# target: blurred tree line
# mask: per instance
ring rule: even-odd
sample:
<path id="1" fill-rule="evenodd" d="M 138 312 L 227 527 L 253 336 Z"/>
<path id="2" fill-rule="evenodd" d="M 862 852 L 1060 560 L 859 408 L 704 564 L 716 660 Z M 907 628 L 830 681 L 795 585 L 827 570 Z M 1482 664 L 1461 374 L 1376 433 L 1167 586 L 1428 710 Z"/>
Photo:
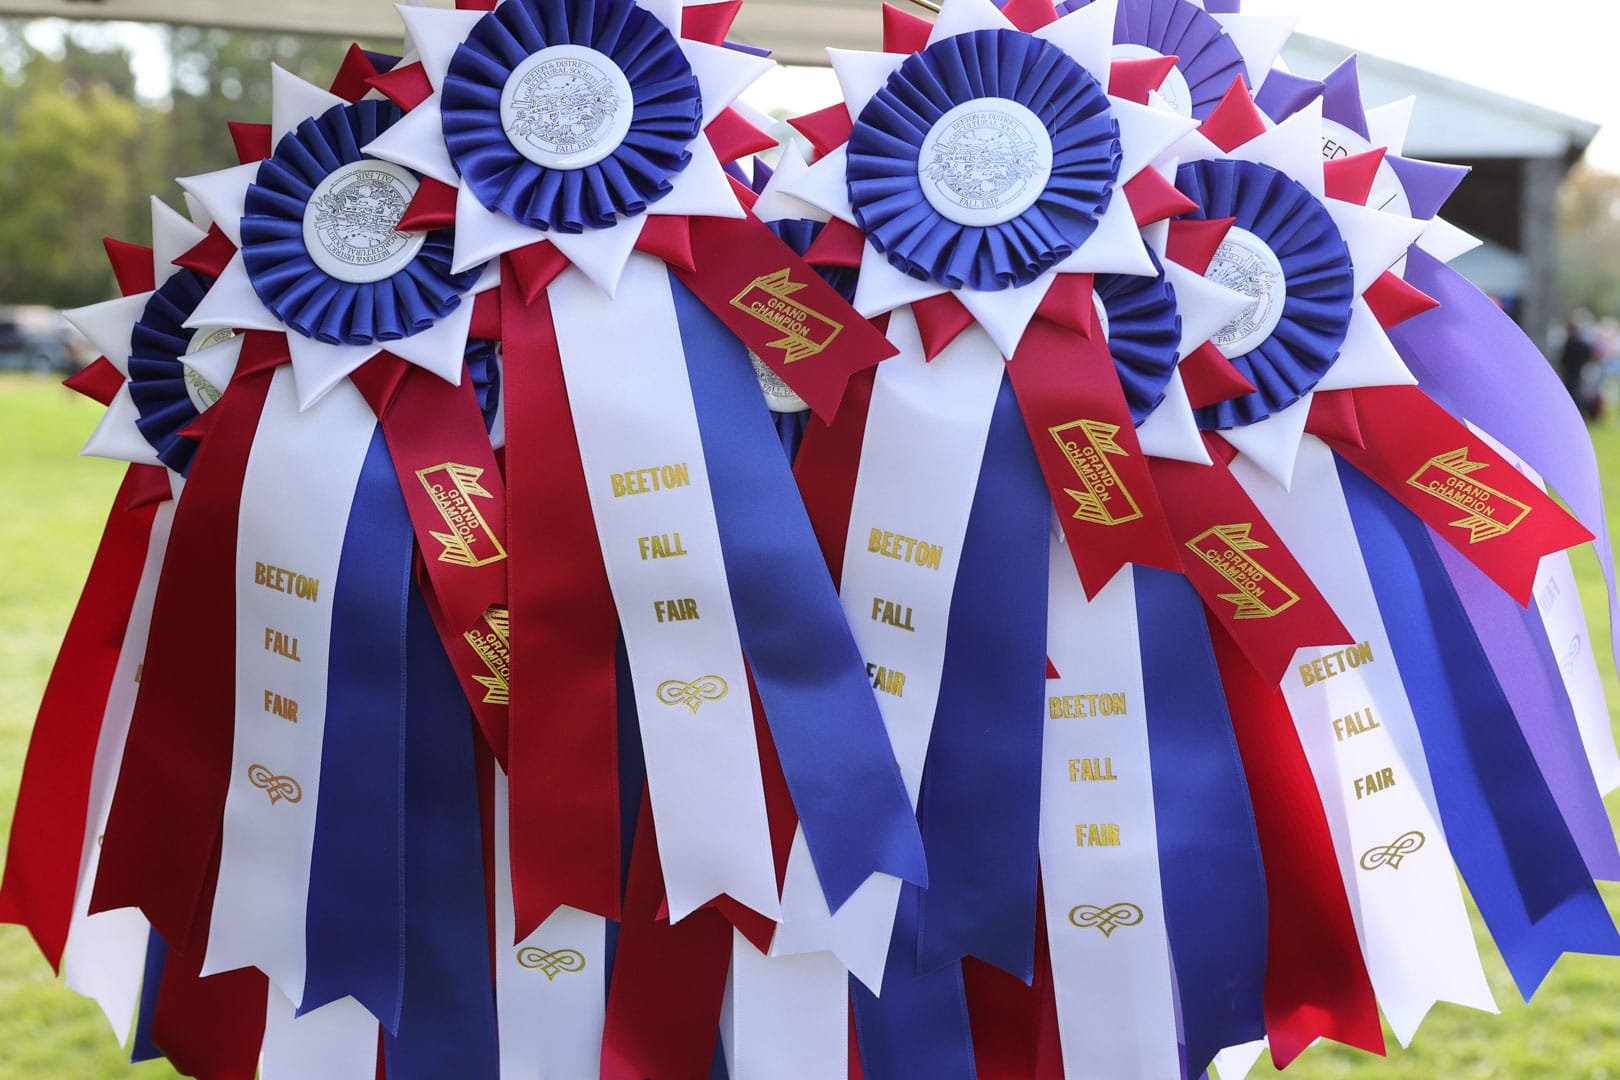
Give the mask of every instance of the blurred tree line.
<path id="1" fill-rule="evenodd" d="M 1620 314 L 1620 176 L 1577 165 L 1570 173 L 1561 189 L 1557 209 L 1559 255 L 1560 259 L 1558 290 L 1561 311 L 1583 308 L 1599 316 Z"/>
<path id="2" fill-rule="evenodd" d="M 112 296 L 115 288 L 100 241 L 104 235 L 146 244 L 150 239 L 150 194 L 182 209 L 181 191 L 172 178 L 220 169 L 236 163 L 226 121 L 269 121 L 271 63 L 323 85 L 336 73 L 348 44 L 330 39 L 242 34 L 217 29 L 180 26 L 163 29 L 170 87 L 162 98 L 146 99 L 137 94 L 132 54 L 113 36 L 76 26 L 63 35 L 59 52 L 39 49 L 25 35 L 26 20 L 0 20 L 0 303 L 40 303 L 70 308 Z"/>

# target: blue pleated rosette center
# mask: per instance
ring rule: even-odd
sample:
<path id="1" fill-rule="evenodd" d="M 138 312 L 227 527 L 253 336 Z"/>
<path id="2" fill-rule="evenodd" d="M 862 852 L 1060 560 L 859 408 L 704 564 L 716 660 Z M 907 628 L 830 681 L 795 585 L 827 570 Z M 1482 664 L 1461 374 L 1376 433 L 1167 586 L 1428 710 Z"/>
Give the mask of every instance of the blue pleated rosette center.
<path id="1" fill-rule="evenodd" d="M 692 158 L 687 146 L 702 132 L 701 88 L 674 36 L 656 17 L 628 0 L 508 0 L 478 22 L 454 55 L 442 88 L 441 107 L 447 151 L 469 190 L 485 208 L 534 229 L 572 233 L 611 227 L 620 218 L 638 215 L 671 190 L 675 179 Z"/>
<path id="2" fill-rule="evenodd" d="M 1134 423 L 1139 426 L 1163 400 L 1179 359 L 1181 328 L 1174 289 L 1164 275 L 1161 262 L 1150 250 L 1149 255 L 1157 272 L 1156 276 L 1117 274 L 1098 275 L 1095 280 L 1095 301 L 1099 308 L 1108 347 Z"/>
<path id="3" fill-rule="evenodd" d="M 1252 298 L 1252 305 L 1217 333 L 1214 342 L 1255 389 L 1252 393 L 1197 410 L 1197 420 L 1204 429 L 1227 429 L 1257 422 L 1285 409 L 1307 394 L 1333 365 L 1346 338 L 1354 296 L 1354 273 L 1349 251 L 1326 208 L 1300 184 L 1275 168 L 1247 161 L 1201 161 L 1181 166 L 1176 185 L 1200 206 L 1186 216 L 1201 219 L 1234 218 L 1233 225 L 1204 276 Z"/>
<path id="4" fill-rule="evenodd" d="M 1249 76 L 1242 54 L 1216 18 L 1190 0 L 1119 0 L 1115 18 L 1113 56 L 1117 59 L 1175 56 L 1175 65 L 1159 94 L 1180 114 L 1202 120 L 1212 112 L 1237 78 Z M 1094 0 L 1065 0 L 1058 9 L 1065 14 L 1089 5 Z"/>
<path id="5" fill-rule="evenodd" d="M 291 331 L 323 343 L 361 346 L 404 338 L 424 331 L 455 309 L 478 272 L 451 273 L 453 237 L 449 229 L 414 234 L 396 230 L 419 181 L 409 170 L 368 157 L 360 149 L 398 120 L 402 111 L 387 101 L 368 100 L 334 107 L 285 135 L 248 188 L 241 227 L 243 264 L 259 300 Z"/>
<path id="6" fill-rule="evenodd" d="M 908 58 L 861 112 L 848 144 L 848 190 L 857 223 L 892 265 L 908 275 L 946 286 L 991 291 L 1026 285 L 1074 253 L 1093 232 L 1113 193 L 1120 167 L 1119 132 L 1104 91 L 1095 78 L 1058 47 L 1020 32 L 978 31 L 947 38 Z"/>
<path id="7" fill-rule="evenodd" d="M 230 329 L 194 331 L 184 326 L 208 290 L 212 280 L 192 270 L 179 270 L 155 291 L 132 330 L 128 388 L 139 415 L 135 425 L 165 466 L 184 476 L 199 444 L 181 432 L 219 398 L 222 388 L 213 387 L 201 374 L 186 365 L 182 358 L 232 335 Z"/>

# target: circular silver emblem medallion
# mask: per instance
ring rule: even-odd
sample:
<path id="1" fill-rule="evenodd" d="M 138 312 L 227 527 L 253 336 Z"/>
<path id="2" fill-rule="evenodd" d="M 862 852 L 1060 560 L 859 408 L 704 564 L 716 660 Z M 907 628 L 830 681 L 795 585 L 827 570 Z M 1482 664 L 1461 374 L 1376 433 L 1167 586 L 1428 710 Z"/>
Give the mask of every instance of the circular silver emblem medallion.
<path id="1" fill-rule="evenodd" d="M 303 234 L 307 251 L 319 268 L 335 279 L 356 284 L 383 280 L 405 267 L 416 255 L 426 239 L 423 232 L 400 232 L 397 228 L 417 190 L 418 182 L 409 171 L 391 163 L 368 160 L 342 165 L 317 186 L 304 213 Z"/>
<path id="2" fill-rule="evenodd" d="M 768 407 L 774 413 L 791 413 L 804 411 L 809 408 L 808 404 L 798 395 L 756 354 L 750 349 L 749 355 Z"/>
<path id="3" fill-rule="evenodd" d="M 982 98 L 956 106 L 944 114 L 928 132 L 919 155 L 919 179 L 926 199 L 935 210 L 949 220 L 966 226 L 987 227 L 1011 221 L 1035 203 L 1044 190 L 1052 169 L 1052 139 L 1037 116 L 1022 104 L 1002 98 Z"/>
<path id="4" fill-rule="evenodd" d="M 185 389 L 189 399 L 199 413 L 205 411 L 219 400 L 223 392 L 190 365 L 183 363 L 182 370 Z M 199 329 L 194 333 L 187 347 L 185 355 L 189 356 L 211 346 L 235 337 L 235 331 L 227 327 Z"/>
<path id="5" fill-rule="evenodd" d="M 1179 67 L 1172 67 L 1156 92 L 1178 115 L 1188 118 L 1192 117 L 1192 107 L 1190 87 Z M 1122 43 L 1113 45 L 1111 52 L 1112 59 L 1150 59 L 1163 58 L 1163 54 L 1147 46 L 1133 43 Z"/>
<path id="6" fill-rule="evenodd" d="M 1212 339 L 1224 356 L 1230 359 L 1246 354 L 1269 338 L 1281 319 L 1286 296 L 1286 280 L 1280 263 L 1273 251 L 1256 234 L 1235 226 L 1230 228 L 1204 274 L 1205 279 L 1251 298 L 1251 305 L 1222 327 Z"/>
<path id="7" fill-rule="evenodd" d="M 626 77 L 607 55 L 579 45 L 558 45 L 539 50 L 517 65 L 503 87 L 500 104 L 501 125 L 513 147 L 526 158 L 543 167 L 570 170 L 586 167 L 612 155 L 629 131 L 634 106 L 632 89 Z"/>

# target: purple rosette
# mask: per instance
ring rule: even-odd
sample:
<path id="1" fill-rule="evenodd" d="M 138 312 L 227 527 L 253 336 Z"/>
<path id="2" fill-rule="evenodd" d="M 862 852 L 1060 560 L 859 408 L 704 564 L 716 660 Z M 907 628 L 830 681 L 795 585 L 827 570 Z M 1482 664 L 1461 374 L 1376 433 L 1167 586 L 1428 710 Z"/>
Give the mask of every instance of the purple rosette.
<path id="1" fill-rule="evenodd" d="M 1117 54 L 1131 50 L 1119 50 L 1119 46 L 1134 46 L 1149 53 L 1176 57 L 1175 69 L 1186 86 L 1187 99 L 1183 104 L 1193 117 L 1202 120 L 1210 114 L 1238 76 L 1248 77 L 1244 57 L 1221 25 L 1209 12 L 1186 0 L 1119 0 L 1114 33 Z M 1063 14 L 1089 5 L 1093 0 L 1067 0 L 1059 6 Z M 1182 87 L 1165 88 L 1168 96 L 1178 95 Z"/>
<path id="2" fill-rule="evenodd" d="M 1091 235 L 1113 192 L 1120 167 L 1119 132 L 1103 88 L 1094 77 L 1059 48 L 1029 35 L 996 29 L 951 36 L 906 59 L 862 111 L 848 143 L 848 191 L 856 220 L 871 242 L 901 272 L 948 287 L 992 291 L 1026 285 L 1070 255 Z"/>
<path id="3" fill-rule="evenodd" d="M 700 86 L 674 36 L 656 17 L 628 0 L 509 0 L 481 19 L 455 53 L 442 86 L 443 129 L 450 158 L 480 204 L 531 228 L 569 233 L 612 226 L 619 218 L 637 215 L 666 194 L 691 158 L 687 145 L 702 132 L 702 107 Z"/>
<path id="4" fill-rule="evenodd" d="M 1280 412 L 1309 392 L 1334 363 L 1345 338 L 1355 295 L 1353 269 L 1348 249 L 1326 208 L 1300 184 L 1275 168 L 1247 161 L 1215 160 L 1185 164 L 1178 170 L 1177 186 L 1199 206 L 1185 216 L 1194 219 L 1235 219 L 1204 276 L 1253 299 L 1251 307 L 1216 334 L 1213 342 L 1255 388 L 1251 393 L 1196 410 L 1200 427 L 1216 430 L 1244 426 Z"/>
<path id="5" fill-rule="evenodd" d="M 369 100 L 334 107 L 285 134 L 247 191 L 241 228 L 243 261 L 254 290 L 265 307 L 297 334 L 330 344 L 365 345 L 403 338 L 426 330 L 461 303 L 461 294 L 475 282 L 478 270 L 452 274 L 453 236 L 449 228 L 423 233 L 398 232 L 397 225 L 415 193 L 419 176 L 399 166 L 370 158 L 360 150 L 400 118 L 399 107 L 385 101 Z"/>

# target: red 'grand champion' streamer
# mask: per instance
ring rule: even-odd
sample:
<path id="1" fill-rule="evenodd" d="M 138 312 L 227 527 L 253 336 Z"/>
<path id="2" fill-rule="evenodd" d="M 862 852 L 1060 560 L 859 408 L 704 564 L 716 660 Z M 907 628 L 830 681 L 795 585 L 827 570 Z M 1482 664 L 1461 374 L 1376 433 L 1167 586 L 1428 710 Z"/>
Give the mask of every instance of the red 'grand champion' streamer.
<path id="1" fill-rule="evenodd" d="M 153 473 L 166 489 L 166 469 L 134 464 L 126 472 L 43 698 L 30 742 L 11 830 L 4 883 L 0 888 L 0 920 L 27 926 L 46 958 L 58 971 L 69 928 L 80 865 L 95 756 L 107 700 L 145 562 L 157 504 L 130 508 L 131 497 Z"/>
<path id="2" fill-rule="evenodd" d="M 204 415 L 209 426 L 191 466 L 186 491 L 179 502 L 155 600 L 146 661 L 108 822 L 90 910 L 138 906 L 162 937 L 171 944 L 189 941 L 194 920 L 206 920 L 211 903 L 210 868 L 216 860 L 231 763 L 235 712 L 235 628 L 236 558 L 240 494 L 251 447 L 276 365 L 289 362 L 285 335 L 248 331 L 234 376 L 221 399 Z"/>

